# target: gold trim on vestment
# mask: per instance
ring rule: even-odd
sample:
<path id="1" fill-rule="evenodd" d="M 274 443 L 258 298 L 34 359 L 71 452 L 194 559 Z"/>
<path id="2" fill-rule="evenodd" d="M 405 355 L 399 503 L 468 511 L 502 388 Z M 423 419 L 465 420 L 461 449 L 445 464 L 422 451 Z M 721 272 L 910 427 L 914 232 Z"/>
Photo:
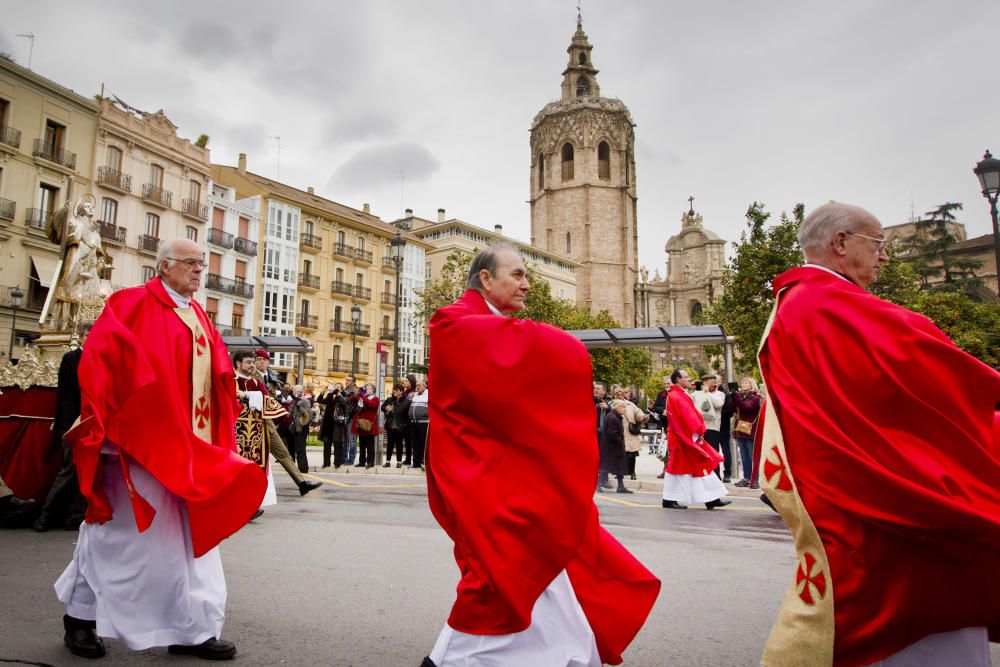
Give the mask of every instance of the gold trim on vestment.
<path id="1" fill-rule="evenodd" d="M 175 308 L 174 311 L 192 332 L 192 358 L 191 371 L 192 393 L 192 427 L 194 434 L 207 442 L 212 442 L 212 429 L 211 420 L 212 410 L 211 379 L 212 349 L 208 336 L 199 321 L 196 314 L 192 308 Z"/>
<path id="2" fill-rule="evenodd" d="M 833 583 L 824 546 L 817 530 L 802 502 L 793 475 L 787 464 L 788 459 L 779 422 L 771 401 L 764 402 L 764 419 L 759 466 L 761 487 L 791 530 L 797 554 L 797 565 L 792 581 L 771 631 L 761 663 L 767 667 L 816 666 L 832 665 L 835 632 Z M 758 351 L 762 350 L 773 325 L 782 291 L 777 296 Z"/>

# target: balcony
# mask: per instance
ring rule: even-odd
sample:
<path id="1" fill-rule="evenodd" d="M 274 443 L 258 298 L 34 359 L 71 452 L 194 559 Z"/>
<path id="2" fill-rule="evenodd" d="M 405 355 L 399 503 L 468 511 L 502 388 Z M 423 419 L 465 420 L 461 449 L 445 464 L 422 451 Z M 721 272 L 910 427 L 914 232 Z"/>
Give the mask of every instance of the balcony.
<path id="1" fill-rule="evenodd" d="M 354 286 L 349 283 L 342 281 L 335 281 L 337 280 L 331 282 L 331 294 L 335 295 L 339 294 L 349 297 L 353 295 Z"/>
<path id="2" fill-rule="evenodd" d="M 333 244 L 333 254 L 348 258 L 354 258 L 355 254 L 353 248 L 344 243 L 337 242 Z"/>
<path id="3" fill-rule="evenodd" d="M 352 360 L 335 359 L 328 359 L 328 373 L 342 373 L 346 374 L 354 372 Z M 367 375 L 369 366 L 367 362 L 359 362 L 357 364 L 357 375 Z"/>
<path id="4" fill-rule="evenodd" d="M 232 337 L 248 337 L 252 335 L 252 333 L 250 329 L 229 326 L 231 327 L 216 327 L 219 329 L 221 336 Z"/>
<path id="5" fill-rule="evenodd" d="M 14 201 L 0 198 L 0 219 L 4 219 L 12 221 L 14 220 L 16 208 L 16 204 Z"/>
<path id="6" fill-rule="evenodd" d="M 258 244 L 255 242 L 248 239 L 236 237 L 234 247 L 237 252 L 250 256 L 256 256 Z"/>
<path id="7" fill-rule="evenodd" d="M 172 204 L 172 192 L 168 191 L 157 185 L 150 183 L 143 184 L 142 198 L 146 201 L 156 206 L 164 208 L 170 208 Z"/>
<path id="8" fill-rule="evenodd" d="M 221 247 L 229 249 L 234 248 L 234 239 L 233 235 L 225 232 L 221 229 L 213 228 L 208 230 L 208 242 Z"/>
<path id="9" fill-rule="evenodd" d="M 102 221 L 98 221 L 101 236 L 106 242 L 121 245 L 125 245 L 127 240 L 127 229 L 123 227 L 119 227 L 115 223 Z"/>
<path id="10" fill-rule="evenodd" d="M 182 199 L 182 215 L 204 222 L 208 221 L 208 209 L 207 205 L 202 204 L 197 201 L 189 199 Z"/>
<path id="11" fill-rule="evenodd" d="M 318 315 L 301 314 L 296 318 L 296 328 L 314 330 L 318 329 Z"/>
<path id="12" fill-rule="evenodd" d="M 30 208 L 32 209 L 26 209 L 25 222 L 28 228 L 44 231 L 46 228 L 52 216 L 51 212 L 40 209 Z"/>
<path id="13" fill-rule="evenodd" d="M 361 248 L 356 248 L 354 257 L 357 261 L 369 264 L 372 264 L 373 260 L 373 255 L 372 251 L 368 251 Z"/>
<path id="14" fill-rule="evenodd" d="M 355 285 L 353 289 L 353 298 L 360 300 L 370 301 L 372 292 L 371 288 L 366 288 L 362 286 Z"/>
<path id="15" fill-rule="evenodd" d="M 155 255 L 158 251 L 161 242 L 158 237 L 149 235 L 139 235 L 137 242 L 137 248 L 143 252 Z"/>
<path id="16" fill-rule="evenodd" d="M 396 329 L 394 328 L 381 327 L 379 330 L 379 334 L 378 338 L 381 340 L 395 340 L 396 336 Z"/>
<path id="17" fill-rule="evenodd" d="M 206 284 L 206 288 L 244 298 L 253 298 L 254 292 L 254 286 L 241 279 L 230 279 L 211 273 L 207 275 Z"/>
<path id="18" fill-rule="evenodd" d="M 312 355 L 307 355 L 305 358 L 304 368 L 308 370 L 317 371 L 317 360 L 316 356 Z"/>
<path id="19" fill-rule="evenodd" d="M 16 148 L 20 148 L 21 131 L 6 125 L 0 125 L 0 143 Z"/>
<path id="20" fill-rule="evenodd" d="M 101 166 L 98 170 L 98 184 L 113 190 L 127 194 L 131 192 L 131 176 L 108 166 Z"/>
<path id="21" fill-rule="evenodd" d="M 76 160 L 76 154 L 58 147 L 53 143 L 47 143 L 41 139 L 34 139 L 32 156 L 42 158 L 46 160 L 60 165 L 68 169 L 75 170 Z"/>
<path id="22" fill-rule="evenodd" d="M 341 334 L 352 335 L 352 322 L 349 320 L 340 320 L 335 319 L 330 320 L 329 333 L 334 334 Z M 370 337 L 370 326 L 362 324 L 358 324 L 354 335 L 361 337 Z"/>
<path id="23" fill-rule="evenodd" d="M 304 232 L 300 234 L 300 247 L 301 249 L 313 252 L 318 252 L 322 250 L 322 240 L 320 236 Z"/>
<path id="24" fill-rule="evenodd" d="M 382 259 L 381 266 L 383 270 L 387 270 L 395 273 L 396 269 L 396 264 L 392 257 L 388 256 L 384 256 Z"/>
<path id="25" fill-rule="evenodd" d="M 390 292 L 382 292 L 380 296 L 380 302 L 382 306 L 395 307 L 397 302 L 396 299 L 396 295 Z"/>
<path id="26" fill-rule="evenodd" d="M 320 287 L 320 280 L 319 276 L 306 273 L 298 273 L 298 286 L 303 289 L 308 290 L 318 291 Z"/>

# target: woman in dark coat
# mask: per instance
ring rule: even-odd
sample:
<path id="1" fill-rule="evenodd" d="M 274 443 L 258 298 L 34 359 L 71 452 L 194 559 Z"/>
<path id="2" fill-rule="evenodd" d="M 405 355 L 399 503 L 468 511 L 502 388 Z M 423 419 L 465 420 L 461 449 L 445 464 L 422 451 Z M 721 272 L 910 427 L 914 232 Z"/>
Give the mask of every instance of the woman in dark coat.
<path id="1" fill-rule="evenodd" d="M 618 481 L 617 493 L 633 493 L 624 486 L 624 475 L 627 469 L 627 464 L 624 433 L 623 416 L 627 406 L 624 400 L 619 399 L 612 401 L 611 409 L 604 418 L 604 427 L 600 445 L 600 463 L 601 481 L 606 480 L 609 475 L 614 475 Z M 598 491 L 602 490 L 599 480 Z"/>
<path id="2" fill-rule="evenodd" d="M 343 394 L 343 386 L 338 382 L 332 390 L 328 391 L 318 399 L 319 403 L 324 406 L 323 417 L 320 428 L 319 438 L 323 443 L 323 467 L 329 467 L 331 463 L 331 448 L 335 468 L 339 468 L 343 463 L 343 444 L 346 438 L 348 423 L 346 399 Z"/>
<path id="3" fill-rule="evenodd" d="M 359 392 L 357 400 L 360 409 L 355 412 L 351 425 L 351 432 L 357 434 L 359 447 L 359 461 L 354 467 L 372 468 L 375 462 L 374 447 L 375 437 L 379 435 L 379 406 L 380 402 L 373 384 L 366 384 Z M 371 428 L 366 430 L 359 427 L 358 423 L 362 418 L 371 422 Z"/>
<path id="4" fill-rule="evenodd" d="M 381 410 L 385 416 L 384 423 L 387 438 L 386 459 L 382 467 L 390 467 L 392 456 L 395 449 L 397 458 L 397 468 L 401 468 L 403 464 L 403 423 L 408 429 L 409 421 L 403 419 L 403 415 L 399 411 L 400 401 L 404 390 L 402 384 L 395 384 L 391 396 L 383 403 Z"/>

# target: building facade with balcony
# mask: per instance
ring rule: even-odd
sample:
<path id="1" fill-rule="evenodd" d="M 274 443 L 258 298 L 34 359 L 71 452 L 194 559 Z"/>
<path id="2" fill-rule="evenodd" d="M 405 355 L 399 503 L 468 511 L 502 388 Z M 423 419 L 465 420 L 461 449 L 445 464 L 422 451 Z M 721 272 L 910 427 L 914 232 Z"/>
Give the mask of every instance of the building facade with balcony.
<path id="1" fill-rule="evenodd" d="M 59 256 L 59 247 L 48 240 L 46 229 L 54 213 L 69 201 L 73 203 L 91 190 L 94 145 L 99 105 L 51 80 L 0 57 L 0 251 L 4 258 L 0 271 L 0 361 L 6 357 L 12 332 L 11 294 L 17 286 L 23 295 L 17 315 L 13 357 L 18 359 L 23 343 L 37 337 L 40 328 L 38 320 L 54 276 Z"/>
<path id="2" fill-rule="evenodd" d="M 260 202 L 257 196 L 237 201 L 234 189 L 210 182 L 208 200 L 210 226 L 207 230 L 207 263 L 204 282 L 205 310 L 223 336 L 249 336 L 258 331 L 253 327 L 258 270 L 258 247 L 260 212 Z"/>
<path id="3" fill-rule="evenodd" d="M 383 343 L 390 349 L 387 377 L 391 378 L 392 345 L 395 326 L 395 269 L 389 257 L 390 242 L 398 230 L 365 210 L 358 210 L 316 195 L 312 188 L 303 191 L 247 171 L 245 155 L 241 155 L 237 167 L 212 165 L 214 181 L 236 190 L 238 197 L 259 197 L 262 222 L 260 245 L 263 270 L 259 283 L 261 294 L 256 300 L 262 334 L 273 316 L 292 322 L 289 333 L 275 331 L 275 335 L 295 335 L 310 342 L 313 349 L 306 362 L 303 384 L 342 381 L 356 363 L 360 380 L 373 380 L 377 343 Z M 280 292 L 275 293 L 274 304 L 266 297 L 278 275 L 281 280 Z M 277 368 L 291 371 L 294 359 L 278 357 Z M 407 247 L 427 248 L 420 240 L 407 234 Z M 361 318 L 356 328 L 352 320 L 353 306 L 361 308 Z"/>
<path id="4" fill-rule="evenodd" d="M 110 279 L 115 289 L 143 284 L 155 274 L 155 256 L 162 241 L 177 238 L 189 238 L 208 250 L 207 238 L 209 217 L 208 201 L 210 173 L 209 150 L 177 135 L 177 128 L 161 110 L 154 113 L 125 110 L 105 99 L 99 102 L 96 139 L 92 157 L 94 178 L 91 190 L 97 201 L 97 216 L 100 220 L 104 246 L 115 263 Z M 203 290 L 195 297 L 202 303 L 208 298 Z"/>

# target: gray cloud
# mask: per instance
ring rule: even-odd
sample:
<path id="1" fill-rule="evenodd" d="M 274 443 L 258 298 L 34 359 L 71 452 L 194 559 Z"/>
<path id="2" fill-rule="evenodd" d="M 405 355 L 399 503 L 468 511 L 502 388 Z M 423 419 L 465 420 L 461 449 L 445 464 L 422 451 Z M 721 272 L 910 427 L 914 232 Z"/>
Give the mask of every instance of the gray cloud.
<path id="1" fill-rule="evenodd" d="M 324 138 L 329 145 L 337 145 L 370 139 L 385 139 L 396 134 L 399 128 L 397 121 L 387 114 L 377 110 L 367 113 L 356 110 L 346 114 L 331 113 L 331 117 L 324 133 Z"/>
<path id="2" fill-rule="evenodd" d="M 439 160 L 424 146 L 408 141 L 374 146 L 361 149 L 340 165 L 330 178 L 329 185 L 331 189 L 349 187 L 376 186 L 393 182 L 399 182 L 399 170 L 405 171 L 406 182 L 413 183 L 427 181 L 441 166 Z"/>

